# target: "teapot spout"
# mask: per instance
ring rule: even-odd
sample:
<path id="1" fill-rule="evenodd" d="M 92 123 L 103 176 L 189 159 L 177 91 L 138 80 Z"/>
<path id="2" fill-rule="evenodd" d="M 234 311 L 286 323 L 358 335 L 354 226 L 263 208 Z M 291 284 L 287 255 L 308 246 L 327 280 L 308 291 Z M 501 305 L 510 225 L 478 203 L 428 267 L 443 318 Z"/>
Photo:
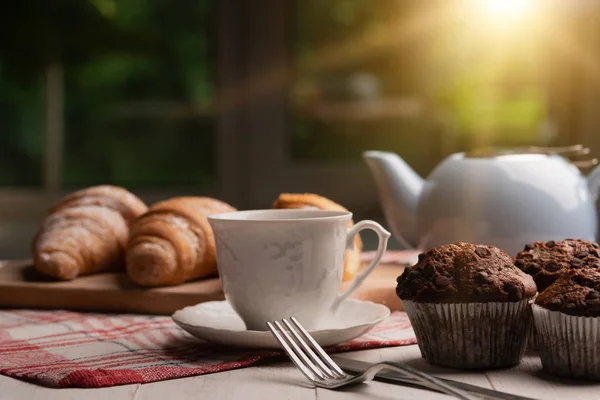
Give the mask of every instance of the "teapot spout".
<path id="1" fill-rule="evenodd" d="M 395 153 L 379 151 L 368 151 L 363 153 L 363 158 L 373 174 L 383 212 L 388 225 L 396 238 L 404 248 L 416 248 L 418 240 L 416 233 L 416 219 L 419 200 L 424 184 L 424 180 L 402 159 Z"/>
<path id="2" fill-rule="evenodd" d="M 599 197 L 600 191 L 600 165 L 598 165 L 588 174 L 587 179 L 588 187 L 591 194 L 596 201 Z"/>

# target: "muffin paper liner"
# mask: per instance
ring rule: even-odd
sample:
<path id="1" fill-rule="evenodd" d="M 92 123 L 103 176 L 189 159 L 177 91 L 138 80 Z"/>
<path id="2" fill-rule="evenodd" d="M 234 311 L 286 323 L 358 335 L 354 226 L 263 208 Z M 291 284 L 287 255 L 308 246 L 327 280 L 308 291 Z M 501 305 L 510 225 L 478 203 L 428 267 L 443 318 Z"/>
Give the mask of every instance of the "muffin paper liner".
<path id="1" fill-rule="evenodd" d="M 527 345 L 527 350 L 537 352 L 538 347 L 536 341 L 535 329 L 535 325 L 536 324 L 532 323 L 529 337 Z M 530 308 L 531 311 L 531 307 L 534 303 L 536 298 L 537 298 L 537 293 L 533 298 L 529 300 Z"/>
<path id="2" fill-rule="evenodd" d="M 511 366 L 519 363 L 524 353 L 531 330 L 531 316 L 529 299 L 518 302 L 462 303 L 421 303 L 409 301 L 402 301 L 415 332 L 419 348 L 423 357 L 430 363 L 454 368 L 471 369 L 494 368 Z"/>
<path id="3" fill-rule="evenodd" d="M 535 325 L 531 323 L 531 329 L 527 345 L 527 350 L 537 352 L 538 348 L 537 341 L 536 343 Z"/>
<path id="4" fill-rule="evenodd" d="M 585 379 L 600 380 L 600 317 L 571 316 L 557 311 L 551 311 L 534 304 L 532 307 L 534 322 L 536 329 L 536 340 L 543 368 L 551 374 L 563 377 Z"/>

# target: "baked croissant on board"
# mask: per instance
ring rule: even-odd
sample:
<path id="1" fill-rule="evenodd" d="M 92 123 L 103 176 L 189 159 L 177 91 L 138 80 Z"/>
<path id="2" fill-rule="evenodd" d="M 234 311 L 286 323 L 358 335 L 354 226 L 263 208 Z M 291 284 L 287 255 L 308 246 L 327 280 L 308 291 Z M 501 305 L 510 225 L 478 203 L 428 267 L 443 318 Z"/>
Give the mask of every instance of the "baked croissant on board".
<path id="1" fill-rule="evenodd" d="M 61 209 L 79 206 L 98 206 L 111 209 L 119 213 L 125 220 L 129 224 L 136 218 L 146 212 L 148 208 L 144 202 L 132 193 L 123 188 L 109 185 L 101 185 L 88 188 L 74 192 L 66 196 L 50 209 L 50 214 Z"/>
<path id="2" fill-rule="evenodd" d="M 315 209 L 337 211 L 348 211 L 346 208 L 338 204 L 327 198 L 311 193 L 300 193 L 296 194 L 290 193 L 281 193 L 271 208 L 280 209 Z M 345 250 L 345 257 L 343 281 L 348 281 L 354 278 L 360 269 L 361 265 L 362 242 L 359 235 L 356 235 L 354 239 L 354 248 Z M 351 221 L 349 227 L 353 227 L 353 221 Z"/>
<path id="3" fill-rule="evenodd" d="M 49 210 L 32 242 L 32 250 L 35 268 L 42 273 L 63 280 L 72 280 L 79 276 L 106 271 L 122 269 L 124 265 L 124 249 L 127 242 L 129 221 L 146 211 L 147 207 L 140 199 L 126 190 L 117 186 L 103 185 L 79 190 L 63 198 Z"/>
<path id="4" fill-rule="evenodd" d="M 233 207 L 216 199 L 204 197 L 177 197 L 154 204 L 147 213 L 136 219 L 131 226 L 130 235 L 126 250 L 126 267 L 129 278 L 143 287 L 176 285 L 191 280 L 216 274 L 217 270 L 216 254 L 214 234 L 207 220 L 209 214 L 236 211 Z"/>

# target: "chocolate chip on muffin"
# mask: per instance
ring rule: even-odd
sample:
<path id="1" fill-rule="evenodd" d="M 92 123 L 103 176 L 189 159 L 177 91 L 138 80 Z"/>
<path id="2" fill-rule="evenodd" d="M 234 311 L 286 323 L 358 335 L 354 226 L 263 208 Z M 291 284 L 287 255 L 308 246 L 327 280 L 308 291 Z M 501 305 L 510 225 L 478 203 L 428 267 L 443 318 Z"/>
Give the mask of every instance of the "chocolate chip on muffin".
<path id="1" fill-rule="evenodd" d="M 400 299 L 421 302 L 440 302 L 451 303 L 474 302 L 515 301 L 535 296 L 536 290 L 535 284 L 531 278 L 513 265 L 513 261 L 507 253 L 493 246 L 477 245 L 466 243 L 456 243 L 435 248 L 423 253 L 416 265 L 405 269 L 404 273 L 397 279 L 398 284 L 396 290 Z"/>
<path id="2" fill-rule="evenodd" d="M 557 278 L 570 269 L 586 267 L 597 268 L 600 266 L 600 255 L 597 244 L 581 239 L 567 239 L 559 242 L 551 241 L 544 242 L 539 241 L 525 245 L 523 251 L 519 252 L 516 257 L 514 262 L 515 266 L 533 277 L 539 291 L 541 292 L 555 282 Z"/>
<path id="3" fill-rule="evenodd" d="M 552 311 L 559 311 L 566 314 L 575 316 L 600 317 L 600 271 L 586 268 L 568 270 L 537 297 L 535 304 Z"/>

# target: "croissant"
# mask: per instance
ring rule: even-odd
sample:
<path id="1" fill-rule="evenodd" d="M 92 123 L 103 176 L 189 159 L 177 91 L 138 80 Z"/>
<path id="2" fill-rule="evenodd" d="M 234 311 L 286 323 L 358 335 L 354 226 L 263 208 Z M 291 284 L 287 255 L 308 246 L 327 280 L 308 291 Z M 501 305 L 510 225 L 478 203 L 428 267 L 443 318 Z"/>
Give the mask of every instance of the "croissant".
<path id="1" fill-rule="evenodd" d="M 66 207 L 70 207 L 88 205 L 100 206 L 109 208 L 121 214 L 129 225 L 133 219 L 146 212 L 148 208 L 144 202 L 132 193 L 123 188 L 109 185 L 101 185 L 84 189 L 71 193 L 65 197 L 50 209 L 50 214 Z"/>
<path id="2" fill-rule="evenodd" d="M 231 206 L 218 200 L 206 197 L 177 197 L 154 204 L 147 213 L 136 219 L 131 226 L 130 236 L 126 249 L 126 269 L 131 280 L 142 286 L 160 286 L 175 285 L 195 279 L 212 275 L 217 272 L 216 254 L 214 234 L 207 220 L 207 215 L 237 210 Z"/>
<path id="3" fill-rule="evenodd" d="M 144 212 L 148 208 L 139 198 L 122 188 L 104 185 L 84 189 L 68 195 L 50 208 L 48 215 L 44 219 L 33 239 L 32 250 L 35 268 L 42 273 L 63 280 L 72 280 L 79 276 L 124 268 L 124 250 L 128 235 L 128 221 Z"/>
<path id="4" fill-rule="evenodd" d="M 344 207 L 329 199 L 319 195 L 310 193 L 301 193 L 297 194 L 287 193 L 281 193 L 271 208 L 280 209 L 314 209 L 338 211 L 349 211 Z M 345 250 L 344 268 L 343 281 L 348 281 L 355 277 L 361 266 L 361 262 L 362 242 L 359 235 L 356 235 L 354 239 L 354 248 Z M 353 221 L 351 221 L 349 227 L 353 227 Z"/>

